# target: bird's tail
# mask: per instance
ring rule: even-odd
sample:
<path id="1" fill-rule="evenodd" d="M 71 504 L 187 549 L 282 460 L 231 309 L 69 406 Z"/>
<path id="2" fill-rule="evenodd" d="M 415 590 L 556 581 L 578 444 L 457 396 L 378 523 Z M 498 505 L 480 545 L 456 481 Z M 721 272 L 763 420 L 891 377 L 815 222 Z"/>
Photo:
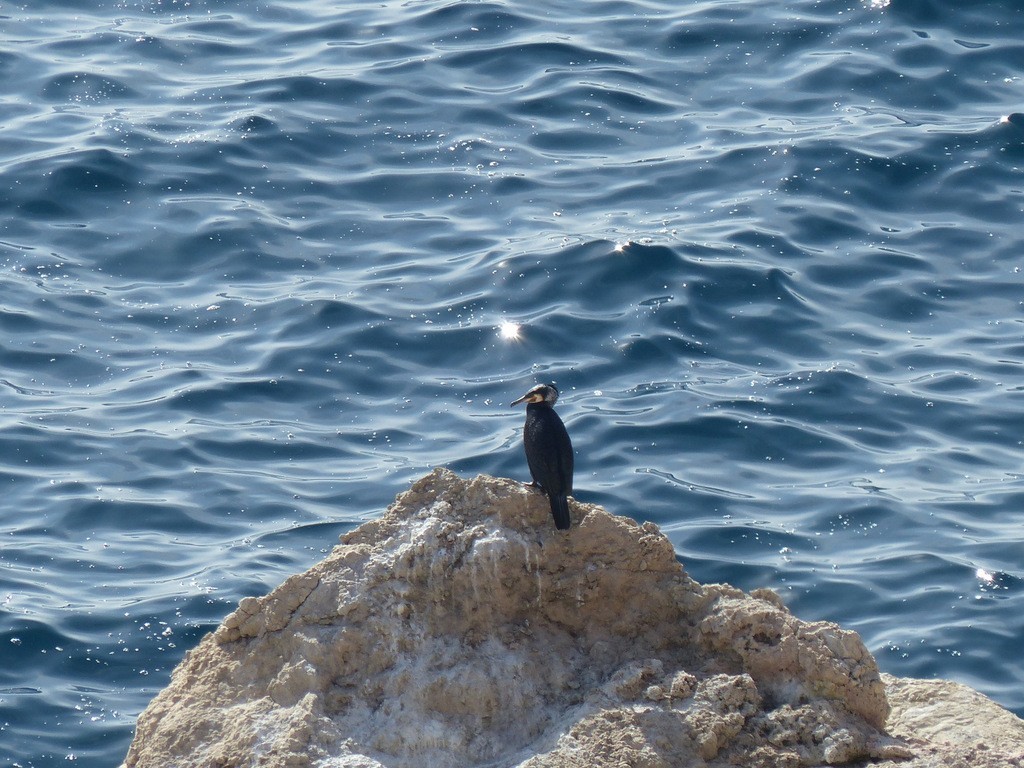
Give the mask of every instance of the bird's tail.
<path id="1" fill-rule="evenodd" d="M 555 523 L 557 529 L 562 530 L 570 529 L 571 521 L 567 497 L 564 495 L 552 495 L 549 497 L 551 510 Z"/>

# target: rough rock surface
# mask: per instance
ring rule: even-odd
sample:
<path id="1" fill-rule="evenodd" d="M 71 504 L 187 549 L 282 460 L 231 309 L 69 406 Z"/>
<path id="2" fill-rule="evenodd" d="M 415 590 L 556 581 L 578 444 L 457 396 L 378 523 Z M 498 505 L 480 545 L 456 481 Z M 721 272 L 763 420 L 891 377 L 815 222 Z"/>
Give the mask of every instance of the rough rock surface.
<path id="1" fill-rule="evenodd" d="M 790 768 L 851 763 L 911 766 L 1021 766 L 1024 723 L 984 700 L 1004 717 L 1002 742 L 972 739 L 970 722 L 934 731 L 936 696 L 910 681 L 888 680 L 889 689 L 908 692 L 884 733 L 891 709 L 875 662 L 856 634 L 832 624 L 799 622 L 767 589 L 748 595 L 726 585 L 701 585 L 688 578 L 658 527 L 610 515 L 599 507 L 573 502 L 573 529 L 556 532 L 544 496 L 515 482 L 481 476 L 469 481 L 438 469 L 403 493 L 381 518 L 350 532 L 325 560 L 261 598 L 248 598 L 189 654 L 174 673 L 171 683 L 140 716 L 126 767 L 315 766 L 325 768 L 404 768 L 413 766 L 634 767 L 743 765 Z"/>
<path id="2" fill-rule="evenodd" d="M 902 738 L 914 749 L 915 761 L 894 763 L 882 762 L 872 768 L 1011 768 L 1024 768 L 1024 721 L 999 706 L 982 694 L 967 686 L 946 680 L 918 680 L 882 675 L 892 709 L 887 726 L 893 736 Z"/>

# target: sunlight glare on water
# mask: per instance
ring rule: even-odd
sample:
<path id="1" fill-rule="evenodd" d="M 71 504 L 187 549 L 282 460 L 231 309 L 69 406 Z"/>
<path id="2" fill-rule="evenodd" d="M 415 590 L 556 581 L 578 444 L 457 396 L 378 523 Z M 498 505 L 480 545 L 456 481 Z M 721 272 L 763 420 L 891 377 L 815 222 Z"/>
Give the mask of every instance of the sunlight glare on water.
<path id="1" fill-rule="evenodd" d="M 138 714 L 167 682 L 174 666 L 246 596 L 260 595 L 324 557 L 343 533 L 378 515 L 409 483 L 440 464 L 460 473 L 526 477 L 521 414 L 507 408 L 533 382 L 555 382 L 575 450 L 575 496 L 663 528 L 693 579 L 775 589 L 798 618 L 835 621 L 860 633 L 887 673 L 964 681 L 1024 714 L 1021 440 L 1024 318 L 1021 301 L 1024 11 L 1019 3 L 757 2 L 466 3 L 120 2 L 61 3 L 39 0 L 6 12 L 0 27 L 0 68 L 6 85 L 0 159 L 0 734 L 4 758 L 20 766 L 119 764 Z"/>

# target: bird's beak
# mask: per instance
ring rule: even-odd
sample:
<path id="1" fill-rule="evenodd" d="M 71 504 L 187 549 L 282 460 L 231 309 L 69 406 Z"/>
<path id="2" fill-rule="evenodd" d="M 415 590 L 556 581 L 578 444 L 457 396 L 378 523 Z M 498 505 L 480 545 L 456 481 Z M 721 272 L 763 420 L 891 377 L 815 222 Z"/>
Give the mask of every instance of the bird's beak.
<path id="1" fill-rule="evenodd" d="M 527 400 L 528 395 L 524 395 L 524 396 L 516 400 L 510 404 L 510 407 L 513 407 Z"/>

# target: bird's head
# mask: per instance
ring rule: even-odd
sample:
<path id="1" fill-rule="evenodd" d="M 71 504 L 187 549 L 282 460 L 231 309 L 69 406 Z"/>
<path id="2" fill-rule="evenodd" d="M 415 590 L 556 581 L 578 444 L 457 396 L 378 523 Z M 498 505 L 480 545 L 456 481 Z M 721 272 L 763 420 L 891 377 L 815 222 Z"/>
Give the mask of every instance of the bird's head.
<path id="1" fill-rule="evenodd" d="M 523 402 L 530 404 L 540 403 L 544 403 L 550 406 L 555 404 L 559 396 L 558 389 L 552 384 L 539 384 L 528 391 L 525 395 L 511 403 L 513 407 Z"/>

